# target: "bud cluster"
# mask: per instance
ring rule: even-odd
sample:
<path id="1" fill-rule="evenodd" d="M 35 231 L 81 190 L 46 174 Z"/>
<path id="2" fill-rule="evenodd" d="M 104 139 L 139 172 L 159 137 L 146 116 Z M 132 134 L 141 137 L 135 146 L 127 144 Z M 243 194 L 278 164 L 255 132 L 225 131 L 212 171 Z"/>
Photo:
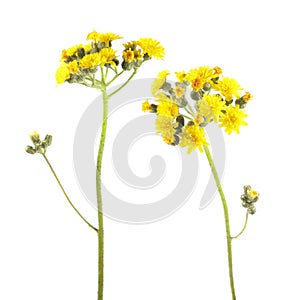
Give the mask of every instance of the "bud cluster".
<path id="1" fill-rule="evenodd" d="M 245 187 L 244 185 L 244 192 L 242 196 L 241 197 L 243 207 L 247 208 L 248 212 L 249 213 L 253 215 L 256 211 L 256 209 L 254 205 L 258 200 L 259 198 L 259 194 L 257 191 L 253 190 L 252 190 L 250 185 L 246 185 Z"/>
<path id="2" fill-rule="evenodd" d="M 33 146 L 26 146 L 25 151 L 30 154 L 34 154 L 38 153 L 41 154 L 45 154 L 48 147 L 51 145 L 52 141 L 52 136 L 47 134 L 43 140 L 41 140 L 39 134 L 35 131 L 34 133 L 30 135 L 30 138 L 33 144 Z"/>

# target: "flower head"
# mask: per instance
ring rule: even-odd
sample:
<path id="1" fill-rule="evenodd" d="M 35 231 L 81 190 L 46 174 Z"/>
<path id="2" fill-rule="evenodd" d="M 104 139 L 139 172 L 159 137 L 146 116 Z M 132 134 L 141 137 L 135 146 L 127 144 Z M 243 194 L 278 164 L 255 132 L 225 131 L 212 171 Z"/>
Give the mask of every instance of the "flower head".
<path id="1" fill-rule="evenodd" d="M 100 63 L 98 64 L 102 67 L 106 64 L 108 64 L 114 66 L 115 66 L 115 64 L 114 60 L 116 57 L 115 55 L 116 51 L 115 51 L 111 48 L 103 48 L 99 53 L 99 57 Z"/>
<path id="2" fill-rule="evenodd" d="M 229 101 L 233 99 L 233 96 L 237 97 L 236 98 L 240 97 L 242 88 L 236 80 L 231 78 L 223 77 L 221 81 L 220 79 L 217 84 L 214 85 L 214 88 L 218 91 L 224 96 L 225 96 L 226 100 Z"/>
<path id="3" fill-rule="evenodd" d="M 75 60 L 71 62 L 68 64 L 68 66 L 70 73 L 75 74 L 77 74 L 79 70 L 79 68 L 78 61 Z"/>
<path id="4" fill-rule="evenodd" d="M 176 76 L 179 81 L 179 82 L 183 82 L 183 81 L 187 80 L 187 76 L 186 72 L 182 71 L 180 72 L 175 72 L 175 74 Z"/>
<path id="5" fill-rule="evenodd" d="M 170 116 L 164 115 L 158 115 L 158 116 L 155 123 L 157 133 L 161 135 L 165 143 L 169 144 L 173 143 L 175 139 L 175 135 L 176 131 L 173 127 L 173 122 L 174 118 Z"/>
<path id="6" fill-rule="evenodd" d="M 254 97 L 248 92 L 247 91 L 243 97 L 242 95 L 242 98 L 246 103 L 252 99 Z"/>
<path id="7" fill-rule="evenodd" d="M 106 85 L 111 83 L 124 71 L 134 71 L 134 75 L 139 67 L 146 61 L 152 58 L 163 58 L 164 50 L 158 41 L 151 39 L 142 39 L 123 44 L 125 48 L 120 55 L 117 56 L 116 51 L 112 47 L 112 41 L 123 38 L 119 35 L 111 32 L 104 33 L 100 33 L 94 30 L 87 35 L 87 40 L 92 41 L 87 44 L 79 44 L 63 50 L 60 58 L 61 64 L 56 73 L 56 81 L 60 84 L 65 82 L 81 84 L 85 86 L 102 89 Z M 118 71 L 118 66 L 121 66 L 122 70 Z M 124 59 L 120 62 L 118 58 Z M 105 71 L 103 68 L 107 68 Z"/>
<path id="8" fill-rule="evenodd" d="M 203 145 L 207 146 L 209 145 L 207 141 L 206 141 L 204 129 L 194 124 L 192 125 L 188 125 L 184 126 L 182 133 L 180 135 L 181 139 L 180 144 L 181 147 L 188 147 L 188 151 L 186 152 L 190 153 L 195 149 L 197 148 L 200 152 L 203 152 Z"/>
<path id="9" fill-rule="evenodd" d="M 157 114 L 160 115 L 166 116 L 173 117 L 173 118 L 178 116 L 178 106 L 174 102 L 162 100 L 163 101 L 159 101 L 159 103 L 157 107 Z"/>
<path id="10" fill-rule="evenodd" d="M 165 80 L 166 78 L 170 73 L 168 70 L 164 70 L 158 73 L 158 78 L 163 79 Z"/>
<path id="11" fill-rule="evenodd" d="M 134 51 L 133 51 L 129 49 L 125 50 L 123 52 L 123 57 L 126 62 L 131 63 L 133 60 L 134 62 L 135 56 L 135 55 Z"/>
<path id="12" fill-rule="evenodd" d="M 40 139 L 40 137 L 37 131 L 34 131 L 34 133 L 29 135 L 30 139 L 34 142 L 41 140 Z"/>
<path id="13" fill-rule="evenodd" d="M 211 68 L 207 66 L 204 66 L 197 69 L 193 69 L 189 71 L 189 72 L 186 76 L 186 80 L 188 80 L 191 84 L 192 89 L 197 92 L 201 89 L 202 89 L 205 83 L 210 83 L 211 80 L 218 77 L 219 75 L 215 68 Z"/>
<path id="14" fill-rule="evenodd" d="M 163 59 L 165 54 L 165 51 L 163 47 L 160 43 L 160 42 L 154 39 L 150 38 L 142 38 L 137 41 L 137 45 L 140 46 L 144 53 L 148 55 L 151 59 L 151 57 L 158 59 Z"/>
<path id="15" fill-rule="evenodd" d="M 67 64 L 63 62 L 59 67 L 56 72 L 56 81 L 58 84 L 62 84 L 63 83 L 68 79 L 70 78 L 70 70 Z"/>
<path id="16" fill-rule="evenodd" d="M 167 79 L 169 71 L 161 71 L 152 83 L 152 93 L 155 98 L 157 105 L 146 102 L 142 106 L 143 111 L 148 111 L 154 113 L 159 117 L 163 116 L 168 118 L 159 118 L 158 123 L 160 124 L 164 119 L 164 132 L 167 132 L 166 125 L 170 126 L 170 131 L 167 139 L 171 145 L 178 145 L 182 147 L 188 147 L 188 153 L 192 152 L 196 148 L 203 152 L 203 145 L 208 145 L 203 128 L 213 122 L 218 123 L 220 127 L 224 127 L 225 132 L 230 134 L 234 131 L 239 133 L 240 127 L 248 124 L 244 120 L 247 116 L 244 110 L 248 102 L 252 97 L 248 91 L 241 97 L 240 95 L 241 87 L 235 80 L 222 76 L 222 69 L 218 67 L 211 68 L 207 66 L 203 66 L 195 69 L 192 69 L 187 73 L 183 71 L 175 73 L 178 81 L 174 84 Z M 192 87 L 189 99 L 187 94 L 188 86 Z M 192 103 L 188 102 L 192 99 Z"/>
<path id="17" fill-rule="evenodd" d="M 224 114 L 224 110 L 226 109 L 225 101 L 217 94 L 213 95 L 209 95 L 205 94 L 202 99 L 202 100 L 198 101 L 198 106 L 200 114 L 205 117 L 208 123 L 212 120 L 217 123 L 222 115 Z"/>
<path id="18" fill-rule="evenodd" d="M 95 30 L 93 31 L 87 35 L 87 40 L 91 40 L 96 43 L 97 42 L 104 43 L 106 47 L 109 47 L 111 42 L 114 40 L 120 39 L 122 38 L 121 36 L 111 32 L 105 33 L 99 33 Z"/>
<path id="19" fill-rule="evenodd" d="M 92 69 L 98 66 L 102 67 L 106 64 L 115 65 L 114 58 L 115 60 L 115 51 L 111 48 L 103 48 L 99 51 L 101 52 L 93 53 L 89 54 L 83 57 L 79 62 L 80 67 L 84 68 L 88 68 Z"/>
<path id="20" fill-rule="evenodd" d="M 240 126 L 246 126 L 247 124 L 244 120 L 244 118 L 248 116 L 247 115 L 244 111 L 240 109 L 238 105 L 236 106 L 229 105 L 226 110 L 226 111 L 222 116 L 220 120 L 221 122 L 220 127 L 225 127 L 225 132 L 229 133 L 230 134 L 234 131 L 235 131 L 240 134 Z"/>
<path id="21" fill-rule="evenodd" d="M 145 112 L 150 112 L 154 109 L 152 109 L 152 105 L 150 104 L 148 100 L 147 99 L 144 103 L 143 101 L 142 107 L 142 111 Z"/>

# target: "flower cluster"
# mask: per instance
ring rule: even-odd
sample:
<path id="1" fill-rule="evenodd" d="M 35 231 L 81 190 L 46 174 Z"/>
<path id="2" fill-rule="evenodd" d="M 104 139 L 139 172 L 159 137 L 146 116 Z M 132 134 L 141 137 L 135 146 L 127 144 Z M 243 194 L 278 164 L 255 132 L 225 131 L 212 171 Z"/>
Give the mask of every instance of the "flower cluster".
<path id="1" fill-rule="evenodd" d="M 206 66 L 203 66 L 196 69 L 193 69 L 188 72 L 176 72 L 177 81 L 173 84 L 167 80 L 168 71 L 163 71 L 159 73 L 157 78 L 153 81 L 152 88 L 152 93 L 155 100 L 155 104 L 150 104 L 148 100 L 142 104 L 142 110 L 145 112 L 157 113 L 156 125 L 157 133 L 161 135 L 163 139 L 167 144 L 188 147 L 188 154 L 197 148 L 202 153 L 204 145 L 208 145 L 205 136 L 204 127 L 213 122 L 218 123 L 220 127 L 224 127 L 225 132 L 230 134 L 234 131 L 240 133 L 240 126 L 248 125 L 244 120 L 247 115 L 244 110 L 248 102 L 252 97 L 249 92 L 243 92 L 243 89 L 235 79 L 222 76 L 222 70 L 218 67 L 211 68 Z"/>
<path id="2" fill-rule="evenodd" d="M 122 59 L 117 55 L 117 51 L 112 46 L 112 41 L 123 38 L 120 36 L 111 32 L 105 33 L 100 33 L 93 31 L 87 35 L 88 44 L 79 44 L 63 50 L 61 56 L 61 63 L 56 72 L 56 80 L 59 85 L 65 82 L 73 83 L 77 83 L 93 87 L 95 80 L 95 73 L 104 67 L 112 69 L 118 75 L 117 66 L 120 64 L 123 71 L 128 71 L 140 67 L 143 62 L 152 58 L 161 59 L 164 57 L 164 49 L 158 41 L 150 38 L 142 38 L 138 40 L 123 44 Z M 121 65 L 120 60 L 122 60 Z"/>
<path id="3" fill-rule="evenodd" d="M 252 190 L 250 185 L 246 185 L 248 186 L 244 186 L 244 192 L 242 196 L 241 197 L 243 207 L 247 208 L 248 213 L 253 214 L 256 212 L 256 207 L 255 209 L 254 203 L 258 201 L 259 195 L 258 191 Z"/>
<path id="4" fill-rule="evenodd" d="M 47 134 L 44 139 L 45 140 L 41 140 L 39 135 L 35 130 L 34 133 L 30 135 L 30 138 L 34 146 L 35 147 L 30 146 L 26 146 L 25 151 L 30 154 L 34 154 L 37 153 L 41 154 L 45 154 L 47 149 L 52 143 L 52 136 Z"/>

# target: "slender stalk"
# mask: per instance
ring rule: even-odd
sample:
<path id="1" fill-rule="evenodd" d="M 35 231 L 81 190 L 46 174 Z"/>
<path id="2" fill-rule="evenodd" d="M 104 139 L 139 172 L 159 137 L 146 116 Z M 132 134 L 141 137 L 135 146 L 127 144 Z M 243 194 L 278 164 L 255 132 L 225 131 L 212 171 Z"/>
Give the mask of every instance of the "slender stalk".
<path id="1" fill-rule="evenodd" d="M 90 227 L 97 232 L 98 232 L 98 229 L 97 229 L 88 222 L 81 214 L 78 210 L 73 204 L 68 196 L 61 183 L 57 175 L 49 161 L 45 154 L 42 154 L 45 160 L 56 180 L 61 189 L 67 200 L 71 206 L 83 221 Z"/>
<path id="2" fill-rule="evenodd" d="M 103 300 L 104 274 L 104 230 L 103 221 L 102 202 L 103 204 L 102 198 L 101 181 L 103 156 L 106 137 L 107 128 L 108 110 L 108 101 L 110 97 L 111 97 L 125 87 L 133 77 L 136 74 L 137 70 L 134 71 L 124 84 L 123 84 L 117 89 L 109 95 L 107 93 L 107 87 L 112 81 L 123 73 L 123 71 L 118 74 L 114 79 L 107 83 L 106 82 L 106 78 L 107 72 L 105 75 L 102 67 L 101 72 L 102 79 L 101 84 L 98 88 L 102 91 L 103 111 L 103 117 L 101 135 L 97 158 L 96 177 L 96 193 L 97 197 L 98 219 L 98 281 L 98 300 Z"/>
<path id="3" fill-rule="evenodd" d="M 106 81 L 108 74 L 109 68 L 107 66 L 105 73 L 105 81 Z"/>
<path id="4" fill-rule="evenodd" d="M 107 81 L 107 86 L 108 86 L 115 80 L 125 72 L 123 69 L 121 72 L 116 74 L 108 83 Z"/>
<path id="5" fill-rule="evenodd" d="M 245 221 L 244 226 L 240 233 L 233 237 L 230 238 L 232 239 L 236 239 L 240 236 L 242 235 L 245 230 L 247 226 L 249 213 L 248 214 L 248 210 L 246 213 L 246 217 Z"/>
<path id="6" fill-rule="evenodd" d="M 232 260 L 232 247 L 230 231 L 229 215 L 228 210 L 227 204 L 224 193 L 222 189 L 219 177 L 210 152 L 207 146 L 203 146 L 210 166 L 217 186 L 222 202 L 223 206 L 225 222 L 226 232 L 227 243 L 228 261 L 229 272 L 231 291 L 232 296 L 232 300 L 236 300 L 235 290 L 234 285 L 233 271 Z"/>
<path id="7" fill-rule="evenodd" d="M 116 94 L 117 93 L 127 85 L 132 78 L 133 78 L 137 71 L 137 69 L 135 69 L 128 79 L 117 89 L 107 96 L 109 97 L 109 98 Z M 120 75 L 122 73 L 121 71 Z"/>
<path id="8" fill-rule="evenodd" d="M 107 127 L 108 107 L 108 98 L 106 90 L 106 86 L 102 91 L 103 101 L 103 118 L 101 136 L 100 142 L 97 159 L 96 176 L 96 189 L 97 197 L 98 219 L 98 229 L 99 227 L 98 234 L 98 300 L 103 300 L 103 290 L 104 268 L 104 231 L 103 222 L 102 203 L 101 182 L 102 166 L 102 162 L 105 142 L 106 136 Z"/>

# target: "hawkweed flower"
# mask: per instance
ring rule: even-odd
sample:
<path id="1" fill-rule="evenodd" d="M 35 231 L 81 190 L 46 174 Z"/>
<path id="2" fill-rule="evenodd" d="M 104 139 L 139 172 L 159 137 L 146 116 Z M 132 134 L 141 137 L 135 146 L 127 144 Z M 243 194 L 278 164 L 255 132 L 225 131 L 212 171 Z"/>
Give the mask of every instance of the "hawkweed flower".
<path id="1" fill-rule="evenodd" d="M 98 214 L 98 228 L 95 227 L 86 220 L 72 202 L 63 187 L 57 175 L 49 161 L 46 155 L 46 150 L 51 145 L 52 137 L 48 134 L 43 141 L 37 132 L 29 136 L 34 146 L 27 146 L 25 149 L 27 153 L 32 154 L 38 153 L 42 155 L 60 187 L 68 202 L 83 221 L 98 234 L 98 300 L 103 300 L 103 279 L 104 269 L 103 265 L 104 241 L 104 234 L 102 207 L 101 181 L 102 161 L 106 136 L 108 117 L 108 102 L 112 97 L 126 86 L 145 62 L 154 59 L 163 59 L 165 54 L 163 46 L 155 39 L 142 37 L 140 39 L 121 44 L 116 48 L 117 41 L 123 38 L 119 35 L 111 32 L 104 33 L 100 33 L 94 30 L 88 34 L 86 38 L 87 42 L 74 45 L 61 51 L 60 64 L 57 69 L 55 76 L 57 84 L 69 83 L 73 83 L 96 89 L 102 94 L 103 115 L 101 136 L 98 150 L 96 172 L 96 190 Z M 173 127 L 176 123 L 175 119 L 178 114 L 178 107 L 171 102 L 166 103 L 161 101 L 158 105 L 145 102 L 143 106 L 144 111 L 159 113 L 159 117 L 157 121 L 157 127 L 166 142 L 171 143 L 175 142 L 174 134 L 177 132 Z M 127 76 L 123 84 L 110 93 L 108 93 L 108 88 L 116 79 L 121 77 L 122 75 Z M 157 89 L 161 88 L 160 84 Z"/>
<path id="2" fill-rule="evenodd" d="M 232 299 L 236 300 L 233 274 L 232 257 L 232 240 L 240 236 L 244 231 L 246 227 L 248 219 L 248 214 L 254 214 L 256 210 L 254 204 L 258 199 L 258 192 L 252 190 L 250 186 L 244 186 L 244 193 L 241 197 L 243 205 L 247 210 L 245 225 L 240 233 L 236 236 L 232 236 L 230 231 L 228 207 L 218 174 L 212 157 L 209 148 L 209 144 L 206 138 L 205 131 L 206 126 L 212 123 L 218 124 L 226 133 L 230 135 L 234 132 L 239 134 L 241 127 L 247 125 L 246 119 L 247 115 L 245 109 L 248 103 L 252 98 L 251 94 L 243 89 L 235 79 L 223 76 L 222 68 L 216 67 L 212 68 L 207 66 L 203 66 L 189 71 L 181 71 L 175 73 L 177 81 L 174 83 L 168 80 L 169 72 L 165 71 L 160 72 L 153 82 L 152 87 L 152 95 L 154 99 L 152 104 L 147 100 L 142 105 L 142 111 L 147 112 L 155 113 L 157 116 L 155 123 L 156 131 L 162 138 L 165 143 L 174 146 L 186 147 L 188 154 L 195 150 L 205 153 L 212 171 L 222 202 L 226 227 L 229 274 Z"/>
<path id="3" fill-rule="evenodd" d="M 118 49 L 113 47 L 113 42 L 123 38 L 119 35 L 111 32 L 105 33 L 100 33 L 96 31 L 93 31 L 88 34 L 86 40 L 90 42 L 86 44 L 78 44 L 62 50 L 61 59 L 60 58 L 61 64 L 58 68 L 56 74 L 56 80 L 59 85 L 65 82 L 76 83 L 95 88 L 99 88 L 99 81 L 103 80 L 100 75 L 97 79 L 96 75 L 101 68 L 110 69 L 114 71 L 115 75 L 119 74 L 117 67 L 121 64 L 121 70 L 128 71 L 132 70 L 136 72 L 139 67 L 146 61 L 152 59 L 163 59 L 165 54 L 163 46 L 156 40 L 149 38 L 142 38 L 136 41 L 127 42 L 123 44 L 123 51 L 122 49 L 118 55 Z"/>
<path id="4" fill-rule="evenodd" d="M 225 132 L 229 134 L 233 132 L 240 133 L 240 128 L 247 125 L 245 119 L 247 115 L 244 110 L 247 104 L 252 97 L 249 92 L 241 93 L 242 89 L 236 80 L 223 77 L 221 68 L 217 67 L 211 68 L 206 66 L 193 69 L 188 72 L 183 71 L 175 73 L 178 80 L 174 85 L 166 79 L 170 74 L 169 70 L 160 72 L 153 82 L 152 87 L 152 92 L 157 109 L 156 112 L 158 116 L 165 115 L 176 117 L 179 115 L 184 119 L 186 124 L 182 130 L 185 134 L 178 135 L 180 140 L 184 141 L 178 144 L 183 147 L 188 146 L 188 153 L 196 149 L 201 150 L 203 145 L 208 145 L 204 132 L 197 131 L 197 126 L 203 128 L 213 122 L 224 128 Z M 143 105 L 143 111 L 154 112 L 148 99 Z M 173 139 L 165 139 L 163 135 L 164 141 L 171 145 Z"/>

